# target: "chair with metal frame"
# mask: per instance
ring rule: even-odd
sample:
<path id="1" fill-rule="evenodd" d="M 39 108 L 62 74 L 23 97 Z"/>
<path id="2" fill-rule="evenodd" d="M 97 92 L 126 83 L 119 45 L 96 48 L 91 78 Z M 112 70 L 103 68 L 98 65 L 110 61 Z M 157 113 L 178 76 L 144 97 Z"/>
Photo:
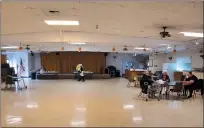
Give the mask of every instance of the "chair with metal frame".
<path id="1" fill-rule="evenodd" d="M 173 93 L 176 93 L 177 95 L 177 99 L 180 97 L 182 97 L 182 101 L 184 101 L 184 92 L 183 94 L 184 90 L 184 87 L 182 83 L 180 83 L 176 82 L 176 83 L 173 87 L 173 89 L 170 89 L 170 92 L 173 96 Z"/>
<path id="2" fill-rule="evenodd" d="M 130 87 L 131 85 L 131 83 L 133 83 L 135 87 L 135 78 L 136 77 L 132 76 L 130 78 L 129 76 L 127 87 Z"/>
<path id="3" fill-rule="evenodd" d="M 22 77 L 18 77 L 14 75 L 15 76 L 7 75 L 6 80 L 6 84 L 5 88 L 9 88 L 8 85 L 11 85 L 10 89 L 11 87 L 12 89 L 12 85 L 16 85 L 14 84 L 17 83 L 17 88 L 21 90 L 23 89 L 24 88 L 27 89 L 27 85 L 26 87 L 25 82 L 23 78 Z M 20 88 L 19 81 L 21 81 L 22 79 L 23 84 L 23 88 L 21 87 Z"/>
<path id="4" fill-rule="evenodd" d="M 141 91 L 138 96 L 139 97 L 145 98 L 145 99 L 147 102 L 149 98 L 153 99 L 153 98 L 157 97 L 156 96 L 155 96 L 157 92 L 158 92 L 159 95 L 159 92 L 156 90 L 155 89 L 157 88 L 153 88 L 157 85 L 153 85 L 153 83 L 147 80 L 140 80 L 140 83 Z M 147 91 L 146 97 L 144 97 L 144 92 Z M 158 95 L 158 97 L 157 95 L 158 102 L 160 100 L 160 96 Z"/>

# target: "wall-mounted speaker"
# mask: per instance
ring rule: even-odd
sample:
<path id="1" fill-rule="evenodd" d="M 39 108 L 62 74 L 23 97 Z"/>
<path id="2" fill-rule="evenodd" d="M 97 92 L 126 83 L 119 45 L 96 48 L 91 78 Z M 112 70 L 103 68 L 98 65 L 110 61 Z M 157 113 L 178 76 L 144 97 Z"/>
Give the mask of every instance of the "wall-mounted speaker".
<path id="1" fill-rule="evenodd" d="M 109 54 L 105 53 L 104 56 L 107 56 Z"/>
<path id="2" fill-rule="evenodd" d="M 56 55 L 60 55 L 60 53 L 58 52 L 56 52 Z"/>
<path id="3" fill-rule="evenodd" d="M 34 57 L 34 52 L 33 51 L 30 52 L 32 57 L 33 55 Z"/>
<path id="4" fill-rule="evenodd" d="M 114 60 L 116 59 L 116 56 L 113 56 Z"/>

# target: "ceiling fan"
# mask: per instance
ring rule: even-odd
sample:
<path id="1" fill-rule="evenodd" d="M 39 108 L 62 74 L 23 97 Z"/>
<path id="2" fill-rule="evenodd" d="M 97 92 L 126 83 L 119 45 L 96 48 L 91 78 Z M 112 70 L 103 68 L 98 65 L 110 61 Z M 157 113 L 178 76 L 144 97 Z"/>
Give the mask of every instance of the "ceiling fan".
<path id="1" fill-rule="evenodd" d="M 31 49 L 30 46 L 31 45 L 26 45 L 25 49 L 28 51 Z"/>
<path id="2" fill-rule="evenodd" d="M 171 37 L 170 33 L 166 31 L 167 27 L 165 26 L 162 27 L 163 29 L 162 33 L 161 31 L 160 34 L 161 38 L 164 38 Z"/>
<path id="3" fill-rule="evenodd" d="M 152 36 L 148 36 L 145 38 L 158 38 L 167 39 L 173 36 L 175 38 L 179 38 L 180 35 L 176 34 L 172 33 L 174 32 L 168 32 L 172 30 L 175 31 L 180 30 L 178 31 L 184 30 L 182 29 L 186 27 L 183 25 L 178 25 L 174 26 L 166 24 L 153 24 L 153 25 L 145 27 L 146 29 L 150 29 L 154 31 L 156 31 L 156 36 L 154 33 Z"/>

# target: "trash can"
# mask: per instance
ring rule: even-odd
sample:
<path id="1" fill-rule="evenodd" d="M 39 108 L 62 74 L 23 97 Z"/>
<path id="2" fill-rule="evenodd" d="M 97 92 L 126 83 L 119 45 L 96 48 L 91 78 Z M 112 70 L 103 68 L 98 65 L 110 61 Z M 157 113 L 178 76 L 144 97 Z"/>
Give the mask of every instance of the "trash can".
<path id="1" fill-rule="evenodd" d="M 31 79 L 34 80 L 36 79 L 36 72 L 31 72 Z"/>

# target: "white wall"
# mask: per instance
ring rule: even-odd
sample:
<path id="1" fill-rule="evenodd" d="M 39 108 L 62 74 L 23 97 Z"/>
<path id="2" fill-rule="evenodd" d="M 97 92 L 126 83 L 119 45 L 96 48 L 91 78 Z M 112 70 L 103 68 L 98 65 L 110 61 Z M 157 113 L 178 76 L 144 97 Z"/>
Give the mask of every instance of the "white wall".
<path id="1" fill-rule="evenodd" d="M 29 59 L 31 63 L 30 62 L 30 66 L 29 70 L 37 70 L 41 68 L 41 60 L 40 53 L 34 53 L 34 56 L 31 56 L 31 54 L 29 54 Z"/>
<path id="2" fill-rule="evenodd" d="M 11 61 L 9 62 L 10 66 L 15 68 L 15 72 L 17 73 L 17 64 L 19 67 L 20 63 L 20 58 L 22 58 L 24 67 L 25 67 L 25 71 L 22 75 L 22 76 L 29 77 L 30 71 L 32 70 L 36 70 L 40 69 L 41 65 L 41 60 L 40 53 L 35 53 L 34 57 L 33 55 L 32 57 L 31 54 L 26 51 L 21 51 L 23 52 L 5 52 L 1 54 L 6 54 L 7 56 L 7 60 Z M 21 68 L 18 68 L 18 73 L 20 69 Z"/>
<path id="3" fill-rule="evenodd" d="M 144 58 L 140 56 L 133 56 L 133 54 L 117 53 L 108 53 L 108 54 L 106 58 L 106 66 L 111 66 L 111 65 L 116 67 L 117 70 L 120 70 L 120 73 L 121 75 L 124 74 L 126 69 L 130 69 L 132 67 L 128 66 L 130 67 L 126 67 L 125 63 L 128 62 L 133 62 L 134 64 L 133 68 L 135 69 L 139 69 L 143 68 L 143 64 L 144 60 L 143 60 Z M 116 56 L 115 60 L 114 57 L 114 56 Z"/>
<path id="4" fill-rule="evenodd" d="M 202 68 L 203 66 L 203 59 L 199 56 L 203 54 L 198 52 L 200 51 L 195 50 L 192 50 L 190 51 L 186 51 L 173 53 L 167 54 L 166 59 L 165 57 L 165 61 L 166 63 L 173 62 L 175 63 L 176 62 L 176 58 L 178 58 L 191 57 L 192 67 L 193 68 Z M 172 60 L 167 59 L 170 57 L 172 57 Z"/>
<path id="5" fill-rule="evenodd" d="M 152 60 L 152 67 L 149 67 L 149 71 L 150 69 L 153 73 L 157 71 L 162 71 L 163 65 L 166 55 L 164 54 L 160 54 L 158 55 L 154 55 L 149 57 L 150 61 Z"/>
<path id="6" fill-rule="evenodd" d="M 163 54 L 155 55 L 152 57 L 149 58 L 152 59 L 153 57 L 153 67 L 148 68 L 153 72 L 158 71 L 162 71 L 163 67 L 163 63 L 176 63 L 176 59 L 179 58 L 183 58 L 190 57 L 191 59 L 191 64 L 192 68 L 202 68 L 203 66 L 203 59 L 199 56 L 202 54 L 198 52 L 200 51 L 193 50 L 189 51 L 185 51 L 173 53 Z M 169 60 L 169 57 L 172 57 L 172 60 Z M 154 67 L 154 65 L 157 65 L 157 67 Z"/>
<path id="7" fill-rule="evenodd" d="M 9 60 L 10 67 L 14 67 L 16 74 L 17 72 L 17 64 L 18 66 L 18 74 L 20 70 L 20 62 L 21 58 L 22 58 L 24 69 L 25 67 L 25 70 L 22 75 L 22 76 L 27 77 L 29 76 L 29 64 L 28 53 L 27 51 L 23 51 L 21 52 L 6 52 L 2 53 L 7 55 L 7 60 Z"/>

